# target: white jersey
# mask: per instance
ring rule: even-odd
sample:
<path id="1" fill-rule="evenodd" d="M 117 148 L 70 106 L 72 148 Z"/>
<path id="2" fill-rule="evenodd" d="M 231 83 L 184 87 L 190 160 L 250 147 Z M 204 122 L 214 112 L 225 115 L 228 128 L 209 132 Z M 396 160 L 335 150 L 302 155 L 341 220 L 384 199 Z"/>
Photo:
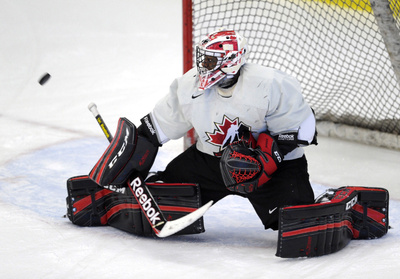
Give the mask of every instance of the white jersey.
<path id="1" fill-rule="evenodd" d="M 240 133 L 244 129 L 249 129 L 257 140 L 259 133 L 267 130 L 273 135 L 288 132 L 298 132 L 303 122 L 311 118 L 315 125 L 315 120 L 311 109 L 302 97 L 300 83 L 293 77 L 278 70 L 254 64 L 248 63 L 241 67 L 239 79 L 230 92 L 225 92 L 216 86 L 204 91 L 198 91 L 198 80 L 196 67 L 192 69 L 181 77 L 174 80 L 167 95 L 158 102 L 152 112 L 152 116 L 163 144 L 168 139 L 177 139 L 183 136 L 193 127 L 198 136 L 197 143 L 197 149 L 202 152 L 216 156 L 229 144 L 239 139 Z M 299 147 L 285 156 L 285 160 L 298 158 L 303 155 L 303 150 Z M 312 131 L 312 136 L 306 136 L 307 140 L 311 141 L 314 131 Z"/>

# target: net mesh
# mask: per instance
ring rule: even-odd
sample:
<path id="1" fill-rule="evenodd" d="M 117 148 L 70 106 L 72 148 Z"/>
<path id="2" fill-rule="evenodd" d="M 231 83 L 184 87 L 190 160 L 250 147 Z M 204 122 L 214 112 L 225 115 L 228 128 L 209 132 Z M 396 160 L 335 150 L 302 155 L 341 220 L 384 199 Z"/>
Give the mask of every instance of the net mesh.
<path id="1" fill-rule="evenodd" d="M 317 120 L 328 121 L 399 135 L 400 131 L 400 89 L 398 80 L 372 9 L 369 0 L 270 0 L 266 1 L 212 0 L 205 1 L 193 0 L 192 12 L 193 28 L 193 44 L 199 42 L 202 36 L 221 27 L 232 28 L 248 39 L 250 50 L 249 61 L 282 70 L 295 76 L 302 85 L 304 97 L 316 112 Z M 399 0 L 388 0 L 398 32 L 400 28 L 399 12 L 400 6 Z"/>

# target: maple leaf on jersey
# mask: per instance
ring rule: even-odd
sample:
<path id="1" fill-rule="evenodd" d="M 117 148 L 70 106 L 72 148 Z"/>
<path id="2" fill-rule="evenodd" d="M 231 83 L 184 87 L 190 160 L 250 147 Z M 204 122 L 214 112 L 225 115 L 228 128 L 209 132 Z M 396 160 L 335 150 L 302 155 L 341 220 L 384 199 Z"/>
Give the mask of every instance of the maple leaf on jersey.
<path id="1" fill-rule="evenodd" d="M 208 138 L 207 142 L 220 147 L 220 151 L 224 149 L 228 145 L 231 143 L 239 140 L 243 130 L 251 131 L 250 127 L 246 125 L 237 118 L 232 120 L 228 118 L 225 114 L 221 123 L 214 123 L 216 128 L 213 133 L 206 132 Z"/>
<path id="2" fill-rule="evenodd" d="M 222 144 L 225 140 L 227 136 L 230 136 L 234 134 L 238 129 L 238 118 L 233 119 L 235 120 L 231 120 L 227 117 L 225 115 L 221 124 L 217 123 L 214 123 L 217 129 L 212 133 L 206 133 L 209 138 L 207 141 L 215 145 L 222 145 Z M 226 134 L 229 133 L 229 135 Z"/>

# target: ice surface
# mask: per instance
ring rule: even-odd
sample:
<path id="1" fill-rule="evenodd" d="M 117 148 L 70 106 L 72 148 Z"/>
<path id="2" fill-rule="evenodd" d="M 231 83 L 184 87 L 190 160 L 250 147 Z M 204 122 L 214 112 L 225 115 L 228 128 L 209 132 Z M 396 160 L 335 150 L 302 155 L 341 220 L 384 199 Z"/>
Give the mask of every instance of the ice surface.
<path id="1" fill-rule="evenodd" d="M 399 223 L 400 197 L 400 152 L 328 138 L 320 138 L 320 145 L 306 148 L 313 187 L 317 196 L 328 187 L 348 185 L 361 185 L 387 188 L 391 194 L 390 207 L 390 222 L 392 229 L 382 239 L 352 241 L 342 250 L 332 255 L 309 259 L 282 259 L 275 256 L 278 233 L 270 230 L 265 231 L 247 200 L 236 197 L 229 197 L 216 204 L 205 215 L 206 232 L 200 235 L 178 236 L 161 239 L 137 237 L 109 227 L 83 228 L 72 225 L 65 217 L 66 181 L 69 177 L 88 173 L 108 144 L 87 107 L 90 102 L 95 102 L 110 130 L 114 132 L 119 116 L 127 117 L 137 124 L 140 118 L 151 110 L 156 100 L 166 93 L 172 80 L 182 73 L 181 24 L 181 0 L 155 1 L 120 0 L 116 1 L 96 0 L 69 1 L 65 0 L 0 0 L 0 128 L 0 239 L 0 273 L 3 278 L 262 278 L 389 278 L 399 269 L 400 243 Z M 153 169 L 160 169 L 182 150 L 183 142 L 179 140 L 169 142 L 161 149 Z M 44 86 L 39 85 L 38 80 L 46 71 L 53 76 Z"/>

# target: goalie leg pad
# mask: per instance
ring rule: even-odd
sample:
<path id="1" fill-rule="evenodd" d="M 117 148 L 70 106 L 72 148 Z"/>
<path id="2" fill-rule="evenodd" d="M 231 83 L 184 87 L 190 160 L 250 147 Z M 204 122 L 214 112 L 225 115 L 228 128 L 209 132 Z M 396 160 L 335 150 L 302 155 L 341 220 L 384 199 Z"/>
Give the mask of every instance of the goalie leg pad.
<path id="1" fill-rule="evenodd" d="M 133 196 L 118 195 L 118 196 L 108 198 L 106 203 L 107 221 L 108 225 L 113 227 L 133 234 L 140 235 L 152 235 L 152 229 L 144 217 L 142 213 L 139 205 L 136 200 Z"/>
<path id="2" fill-rule="evenodd" d="M 388 214 L 389 202 L 389 194 L 386 189 L 378 188 L 358 187 L 354 187 L 359 194 L 359 198 L 358 203 L 353 206 L 351 210 L 353 219 L 353 239 L 372 239 L 381 237 L 387 233 L 389 226 Z"/>
<path id="3" fill-rule="evenodd" d="M 307 205 L 293 206 L 285 207 L 280 209 L 278 246 L 276 256 L 287 258 L 320 256 L 335 252 L 345 247 L 351 239 L 368 239 L 381 237 L 387 233 L 388 229 L 388 203 L 389 199 L 388 190 L 381 188 L 357 187 L 343 187 L 336 189 L 332 189 L 331 195 L 324 202 Z"/>
<path id="4" fill-rule="evenodd" d="M 67 207 L 67 215 L 72 223 L 81 226 L 96 226 L 107 225 L 107 219 L 105 207 L 105 203 L 108 197 L 117 194 L 112 191 L 100 187 L 86 175 L 70 177 L 67 181 L 67 191 L 68 195 L 66 199 Z"/>
<path id="5" fill-rule="evenodd" d="M 200 189 L 199 185 L 190 183 L 147 183 L 149 189 L 152 193 L 164 215 L 168 221 L 172 221 L 182 217 L 196 210 L 202 206 L 201 202 Z M 205 230 L 203 216 L 191 225 L 178 232 L 177 234 L 194 234 L 203 233 Z"/>
<path id="6" fill-rule="evenodd" d="M 182 217 L 196 210 L 201 206 L 200 197 L 200 190 L 198 185 L 186 183 L 184 184 L 180 183 L 176 184 L 166 183 L 147 183 L 148 188 L 157 202 L 161 211 L 168 221 L 172 221 Z M 108 220 L 109 225 L 117 228 L 137 235 L 150 236 L 154 236 L 154 232 L 141 209 L 139 205 L 134 197 L 129 197 L 130 199 L 122 208 L 120 204 L 121 199 L 110 202 L 107 206 L 107 212 L 109 213 Z M 195 234 L 205 232 L 203 217 L 196 221 L 196 222 L 177 233 L 177 235 L 182 234 Z"/>
<path id="7" fill-rule="evenodd" d="M 153 236 L 154 232 L 136 200 L 126 188 L 121 188 L 114 186 L 107 186 L 109 190 L 99 186 L 86 175 L 69 178 L 67 182 L 68 197 L 67 198 L 67 215 L 73 224 L 81 226 L 94 226 L 109 225 L 116 228 L 133 234 L 147 236 Z M 164 215 L 169 222 L 184 216 L 198 209 L 201 205 L 200 190 L 198 184 L 184 183 L 146 183 L 149 189 Z M 195 234 L 205 232 L 203 218 L 200 219 L 176 234 Z"/>
<path id="8" fill-rule="evenodd" d="M 142 219 L 142 214 L 139 206 L 133 196 L 128 196 L 125 188 L 121 188 L 109 186 L 113 191 L 103 188 L 98 185 L 86 175 L 69 178 L 67 182 L 68 195 L 67 200 L 67 215 L 73 224 L 80 226 L 100 226 L 109 225 L 128 232 L 142 235 L 151 234 L 152 230 L 145 219 Z"/>

